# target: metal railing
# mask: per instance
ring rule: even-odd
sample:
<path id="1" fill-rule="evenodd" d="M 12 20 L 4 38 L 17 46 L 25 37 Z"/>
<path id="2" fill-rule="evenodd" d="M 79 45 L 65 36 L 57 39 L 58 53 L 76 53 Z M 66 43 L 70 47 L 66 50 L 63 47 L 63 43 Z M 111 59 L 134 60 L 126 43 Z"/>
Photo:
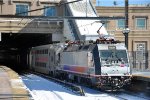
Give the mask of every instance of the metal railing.
<path id="1" fill-rule="evenodd" d="M 129 53 L 130 65 L 133 71 L 150 71 L 150 51 L 129 51 Z"/>

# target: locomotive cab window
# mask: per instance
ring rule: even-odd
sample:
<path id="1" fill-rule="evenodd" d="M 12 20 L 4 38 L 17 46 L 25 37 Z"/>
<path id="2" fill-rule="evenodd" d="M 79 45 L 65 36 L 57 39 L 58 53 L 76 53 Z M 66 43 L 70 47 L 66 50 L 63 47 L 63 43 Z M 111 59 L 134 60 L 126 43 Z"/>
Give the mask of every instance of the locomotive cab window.
<path id="1" fill-rule="evenodd" d="M 102 66 L 104 66 L 109 67 L 113 65 L 113 64 L 121 66 L 120 65 L 120 64 L 124 64 L 128 63 L 126 50 L 100 50 L 99 52 L 101 53 L 99 53 L 101 58 L 101 62 Z"/>

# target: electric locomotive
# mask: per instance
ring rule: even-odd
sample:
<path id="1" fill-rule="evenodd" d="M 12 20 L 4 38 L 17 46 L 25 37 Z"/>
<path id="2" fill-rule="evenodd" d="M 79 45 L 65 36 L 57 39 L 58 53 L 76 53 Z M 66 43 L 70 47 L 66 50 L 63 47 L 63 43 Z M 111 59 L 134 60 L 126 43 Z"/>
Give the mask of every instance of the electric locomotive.
<path id="1" fill-rule="evenodd" d="M 131 79 L 131 71 L 128 56 L 127 50 L 124 45 L 125 44 L 119 43 L 115 42 L 117 41 L 111 40 L 100 40 L 95 43 L 83 44 L 82 43 L 80 44 L 75 43 L 70 45 L 67 46 L 69 47 L 64 48 L 63 52 L 61 53 L 60 64 L 59 70 L 60 74 L 62 73 L 61 77 L 62 76 L 64 75 L 66 79 L 73 80 L 71 81 L 78 82 L 83 82 L 88 85 L 96 86 L 101 87 L 110 87 L 114 89 L 116 88 L 120 88 L 130 83 Z"/>

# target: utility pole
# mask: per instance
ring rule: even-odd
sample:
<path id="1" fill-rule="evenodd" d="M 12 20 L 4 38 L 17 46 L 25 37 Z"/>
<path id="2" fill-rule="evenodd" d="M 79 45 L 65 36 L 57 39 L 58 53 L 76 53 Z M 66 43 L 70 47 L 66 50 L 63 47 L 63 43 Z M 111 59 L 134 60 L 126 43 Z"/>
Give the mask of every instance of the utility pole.
<path id="1" fill-rule="evenodd" d="M 128 27 L 128 0 L 125 0 L 125 30 L 124 28 L 123 33 L 125 37 L 125 45 L 128 50 L 128 34 L 130 31 Z"/>
<path id="2" fill-rule="evenodd" d="M 125 28 L 128 28 L 128 0 L 125 0 Z"/>

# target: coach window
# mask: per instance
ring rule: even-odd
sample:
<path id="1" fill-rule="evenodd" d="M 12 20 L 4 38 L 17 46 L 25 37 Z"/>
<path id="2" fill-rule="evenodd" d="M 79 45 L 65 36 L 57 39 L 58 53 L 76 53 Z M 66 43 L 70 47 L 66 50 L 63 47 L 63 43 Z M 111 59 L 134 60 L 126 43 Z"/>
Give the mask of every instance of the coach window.
<path id="1" fill-rule="evenodd" d="M 48 49 L 45 49 L 45 54 L 48 54 Z"/>
<path id="2" fill-rule="evenodd" d="M 45 9 L 44 10 L 44 16 L 56 16 L 56 7 L 52 6 L 43 6 L 45 7 L 49 7 Z"/>
<path id="3" fill-rule="evenodd" d="M 24 16 L 28 16 L 28 12 L 27 11 L 29 10 L 29 4 L 16 4 L 16 14 L 19 14 L 19 15 Z M 27 13 L 24 13 L 22 12 L 26 12 Z M 20 14 L 18 13 L 22 13 L 22 14 Z"/>
<path id="4" fill-rule="evenodd" d="M 44 48 L 43 53 L 46 54 L 46 49 L 45 50 Z"/>
<path id="5" fill-rule="evenodd" d="M 48 54 L 48 49 L 46 49 L 46 54 Z"/>
<path id="6" fill-rule="evenodd" d="M 42 50 L 42 54 L 46 54 L 45 53 L 44 51 L 46 50 Z"/>

